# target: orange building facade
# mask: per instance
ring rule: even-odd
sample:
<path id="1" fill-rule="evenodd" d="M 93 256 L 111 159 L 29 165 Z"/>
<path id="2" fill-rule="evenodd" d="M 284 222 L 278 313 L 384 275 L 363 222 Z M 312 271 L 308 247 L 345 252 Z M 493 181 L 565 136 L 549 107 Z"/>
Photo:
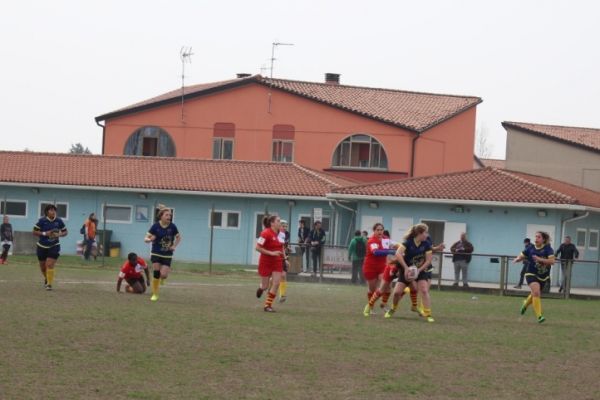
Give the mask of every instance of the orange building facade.
<path id="1" fill-rule="evenodd" d="M 272 80 L 258 76 L 245 76 L 234 80 L 186 88 L 183 100 L 180 92 L 174 91 L 135 105 L 96 118 L 98 123 L 104 120 L 103 139 L 103 155 L 124 155 L 168 156 L 182 158 L 223 159 L 292 162 L 310 168 L 361 181 L 372 181 L 438 174 L 472 169 L 476 111 L 479 98 L 422 94 L 443 101 L 442 111 L 436 110 L 429 98 L 418 98 L 421 94 L 319 83 Z M 433 118 L 418 120 L 410 127 L 411 112 L 417 115 L 419 102 L 424 103 Z M 395 111 L 390 101 L 400 107 L 418 107 L 415 111 Z M 409 95 L 417 97 L 416 106 L 403 98 Z"/>

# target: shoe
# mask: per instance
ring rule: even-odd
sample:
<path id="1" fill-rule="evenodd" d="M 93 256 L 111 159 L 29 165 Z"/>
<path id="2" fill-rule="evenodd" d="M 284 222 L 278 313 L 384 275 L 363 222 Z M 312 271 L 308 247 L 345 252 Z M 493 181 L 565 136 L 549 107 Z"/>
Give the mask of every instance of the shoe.
<path id="1" fill-rule="evenodd" d="M 427 322 L 431 323 L 435 322 L 434 318 L 431 316 L 427 316 L 426 319 Z"/>
<path id="2" fill-rule="evenodd" d="M 369 317 L 371 313 L 372 310 L 370 305 L 368 303 L 363 310 L 363 314 L 365 317 Z"/>
<path id="3" fill-rule="evenodd" d="M 150 300 L 155 302 L 156 301 L 158 300 L 158 295 L 154 294 L 154 296 L 153 294 Z"/>
<path id="4" fill-rule="evenodd" d="M 394 309 L 390 309 L 385 313 L 384 318 L 388 319 L 392 317 L 395 312 L 395 310 Z"/>
<path id="5" fill-rule="evenodd" d="M 524 315 L 527 309 L 527 306 L 525 301 L 524 300 L 520 309 L 520 314 L 523 315 Z"/>
<path id="6" fill-rule="evenodd" d="M 562 288 L 564 287 L 560 287 L 558 292 L 561 293 L 562 293 L 564 289 Z"/>
<path id="7" fill-rule="evenodd" d="M 52 285 L 46 284 L 45 287 L 46 290 L 48 291 L 52 291 Z"/>
<path id="8" fill-rule="evenodd" d="M 462 288 L 463 287 L 464 288 L 468 288 L 471 287 L 467 284 L 463 284 Z"/>
<path id="9" fill-rule="evenodd" d="M 458 283 L 454 283 L 453 282 L 452 287 L 458 288 L 459 286 L 459 284 Z"/>
<path id="10" fill-rule="evenodd" d="M 411 311 L 414 312 L 419 313 L 419 311 L 417 307 L 416 306 L 412 306 L 411 304 Z"/>
<path id="11" fill-rule="evenodd" d="M 542 323 L 546 320 L 544 316 L 539 316 L 541 317 L 538 317 L 537 321 L 538 323 Z"/>
<path id="12" fill-rule="evenodd" d="M 272 313 L 277 312 L 270 306 L 266 306 L 265 308 L 264 306 L 264 311 L 267 312 Z"/>
<path id="13" fill-rule="evenodd" d="M 264 291 L 265 290 L 260 287 L 259 287 L 256 292 L 256 297 L 259 298 L 261 297 Z"/>
<path id="14" fill-rule="evenodd" d="M 522 287 L 522 285 L 517 285 L 512 288 L 518 289 L 521 289 Z"/>
<path id="15" fill-rule="evenodd" d="M 287 297 L 285 296 L 281 296 L 279 300 L 279 303 L 284 303 L 286 301 Z"/>
<path id="16" fill-rule="evenodd" d="M 382 302 L 380 304 L 380 308 L 383 309 L 385 309 L 387 304 L 386 304 Z"/>

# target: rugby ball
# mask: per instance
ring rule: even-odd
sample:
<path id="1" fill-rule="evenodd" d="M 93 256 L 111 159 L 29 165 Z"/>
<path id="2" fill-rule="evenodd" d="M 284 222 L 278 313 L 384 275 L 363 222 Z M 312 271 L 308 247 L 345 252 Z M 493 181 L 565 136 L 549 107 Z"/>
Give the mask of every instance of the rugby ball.
<path id="1" fill-rule="evenodd" d="M 417 278 L 418 274 L 418 268 L 415 266 L 409 266 L 408 271 L 408 278 L 411 280 L 413 280 Z"/>

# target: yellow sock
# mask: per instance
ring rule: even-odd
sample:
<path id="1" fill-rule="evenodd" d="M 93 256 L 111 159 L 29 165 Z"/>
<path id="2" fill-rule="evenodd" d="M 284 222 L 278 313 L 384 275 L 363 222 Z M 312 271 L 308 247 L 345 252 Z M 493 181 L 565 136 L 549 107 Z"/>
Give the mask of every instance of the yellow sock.
<path id="1" fill-rule="evenodd" d="M 539 318 L 542 314 L 541 298 L 539 297 L 533 297 L 532 303 L 533 301 L 533 307 L 537 318 L 538 317 Z"/>
<path id="2" fill-rule="evenodd" d="M 527 307 L 532 304 L 532 295 L 530 294 L 526 299 L 524 302 L 525 306 L 526 307 Z"/>
<path id="3" fill-rule="evenodd" d="M 425 308 L 424 306 L 423 311 L 423 315 L 424 317 L 428 317 L 431 316 L 431 308 Z"/>
<path id="4" fill-rule="evenodd" d="M 398 303 L 393 303 L 391 309 L 395 311 L 395 309 L 396 311 L 398 307 Z"/>
<path id="5" fill-rule="evenodd" d="M 46 271 L 46 277 L 47 283 L 48 285 L 52 285 L 54 280 L 54 269 L 52 269 L 48 268 Z"/>
<path id="6" fill-rule="evenodd" d="M 160 279 L 153 278 L 152 283 L 152 294 L 154 295 L 158 295 L 160 282 Z"/>
<path id="7" fill-rule="evenodd" d="M 285 297 L 286 295 L 287 285 L 287 281 L 282 281 L 279 286 L 279 293 L 280 297 Z"/>

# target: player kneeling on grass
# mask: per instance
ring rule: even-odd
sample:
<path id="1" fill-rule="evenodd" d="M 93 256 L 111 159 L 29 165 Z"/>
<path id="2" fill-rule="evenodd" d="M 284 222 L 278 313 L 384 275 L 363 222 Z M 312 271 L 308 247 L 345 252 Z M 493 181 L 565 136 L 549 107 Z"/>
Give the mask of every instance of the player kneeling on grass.
<path id="1" fill-rule="evenodd" d="M 143 294 L 146 290 L 146 286 L 150 286 L 150 279 L 147 265 L 145 261 L 134 253 L 128 253 L 128 259 L 122 266 L 118 277 L 116 290 L 120 293 L 121 285 L 124 279 L 127 283 L 125 290 L 128 293 Z M 142 275 L 142 271 L 145 273 L 146 281 Z"/>
<path id="2" fill-rule="evenodd" d="M 274 312 L 272 305 L 277 293 L 281 280 L 283 270 L 284 254 L 283 244 L 278 237 L 281 222 L 279 217 L 275 215 L 263 217 L 263 225 L 265 229 L 262 231 L 256 245 L 256 249 L 260 254 L 258 268 L 258 272 L 261 278 L 260 285 L 256 293 L 257 298 L 260 298 L 265 290 L 269 289 L 264 306 L 264 312 Z"/>

